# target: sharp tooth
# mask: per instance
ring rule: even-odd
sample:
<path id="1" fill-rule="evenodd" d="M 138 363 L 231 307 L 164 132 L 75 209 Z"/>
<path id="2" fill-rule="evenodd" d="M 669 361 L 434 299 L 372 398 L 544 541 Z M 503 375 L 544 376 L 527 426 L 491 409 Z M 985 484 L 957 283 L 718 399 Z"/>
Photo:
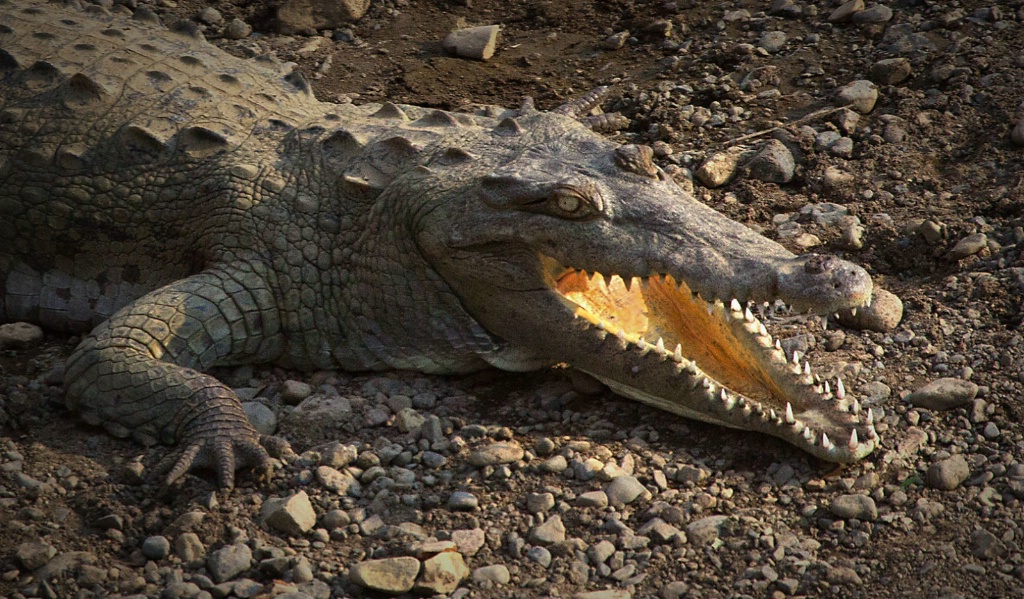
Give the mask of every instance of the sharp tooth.
<path id="1" fill-rule="evenodd" d="M 770 417 L 773 421 L 778 420 L 777 414 L 773 408 L 771 408 L 770 410 L 769 408 L 769 413 Z"/>
<path id="2" fill-rule="evenodd" d="M 794 351 L 792 355 L 792 363 L 798 365 L 799 365 L 799 362 L 800 354 L 798 351 Z"/>
<path id="3" fill-rule="evenodd" d="M 605 330 L 605 325 L 603 321 L 599 321 L 596 326 L 600 330 Z"/>
<path id="4" fill-rule="evenodd" d="M 760 322 L 758 322 L 758 333 L 763 336 L 768 335 L 768 332 L 764 324 Z"/>
<path id="5" fill-rule="evenodd" d="M 748 322 L 754 322 L 754 316 L 749 307 L 745 309 L 744 314 L 744 319 Z"/>
<path id="6" fill-rule="evenodd" d="M 822 323 L 822 329 L 823 331 L 827 331 L 828 327 L 828 322 L 827 317 L 822 317 L 821 321 Z"/>
<path id="7" fill-rule="evenodd" d="M 872 408 L 869 408 L 866 417 L 866 421 L 869 425 L 873 427 L 874 420 Z"/>
<path id="8" fill-rule="evenodd" d="M 723 407 L 727 410 L 732 410 L 736 405 L 736 398 L 732 396 L 725 394 L 723 389 L 721 397 L 723 403 Z"/>
<path id="9" fill-rule="evenodd" d="M 705 377 L 701 381 L 701 386 L 705 388 L 706 389 L 711 389 L 712 386 L 710 380 Z"/>
<path id="10" fill-rule="evenodd" d="M 859 415 L 861 411 L 861 405 L 859 401 L 855 399 L 852 406 L 852 410 L 854 415 Z"/>
<path id="11" fill-rule="evenodd" d="M 661 354 L 665 354 L 666 352 L 663 339 L 659 337 L 656 344 L 656 348 L 657 352 Z"/>
<path id="12" fill-rule="evenodd" d="M 683 358 L 681 344 L 677 344 L 673 355 L 674 359 L 678 362 L 682 362 Z"/>
<path id="13" fill-rule="evenodd" d="M 774 347 L 781 350 L 781 344 L 780 340 L 776 339 L 775 342 Z"/>
<path id="14" fill-rule="evenodd" d="M 824 383 L 824 389 L 823 393 L 824 395 L 828 395 L 831 393 L 831 389 L 829 384 L 827 380 Z"/>
<path id="15" fill-rule="evenodd" d="M 698 370 L 697 366 L 694 362 L 690 361 L 686 366 L 686 371 L 692 376 L 697 374 Z"/>
<path id="16" fill-rule="evenodd" d="M 720 392 L 720 398 L 724 401 L 728 399 L 728 395 L 726 389 L 722 388 Z"/>
<path id="17" fill-rule="evenodd" d="M 853 450 L 859 445 L 857 433 L 856 429 L 853 429 L 850 437 L 848 445 L 849 449 Z"/>
<path id="18" fill-rule="evenodd" d="M 792 408 L 791 403 L 787 402 L 786 406 L 785 419 L 786 424 L 795 424 L 795 419 Z"/>
<path id="19" fill-rule="evenodd" d="M 851 308 L 851 316 L 856 316 L 857 312 L 857 308 L 855 307 L 853 308 Z"/>
<path id="20" fill-rule="evenodd" d="M 803 433 L 802 433 L 805 440 L 809 442 L 813 441 L 814 435 L 812 430 L 808 427 L 803 429 Z"/>
<path id="21" fill-rule="evenodd" d="M 636 344 L 639 349 L 644 352 L 648 351 L 651 347 L 649 345 L 643 337 L 640 337 Z"/>
<path id="22" fill-rule="evenodd" d="M 730 304 L 730 308 L 732 312 L 742 313 L 743 311 L 742 307 L 737 299 L 733 297 Z"/>
<path id="23" fill-rule="evenodd" d="M 623 329 L 619 329 L 616 333 L 617 337 L 625 348 L 628 344 L 628 339 L 627 339 Z"/>
<path id="24" fill-rule="evenodd" d="M 810 375 L 811 373 L 810 363 L 805 361 L 804 366 L 803 373 L 806 375 Z"/>
<path id="25" fill-rule="evenodd" d="M 822 446 L 826 449 L 831 449 L 833 445 L 827 436 L 827 434 L 823 432 L 822 437 Z"/>
<path id="26" fill-rule="evenodd" d="M 836 393 L 837 398 L 842 399 L 846 396 L 845 388 L 841 379 L 842 378 L 837 378 L 837 382 Z"/>
<path id="27" fill-rule="evenodd" d="M 879 436 L 873 424 L 869 426 L 868 431 L 868 438 L 874 440 L 878 440 Z"/>

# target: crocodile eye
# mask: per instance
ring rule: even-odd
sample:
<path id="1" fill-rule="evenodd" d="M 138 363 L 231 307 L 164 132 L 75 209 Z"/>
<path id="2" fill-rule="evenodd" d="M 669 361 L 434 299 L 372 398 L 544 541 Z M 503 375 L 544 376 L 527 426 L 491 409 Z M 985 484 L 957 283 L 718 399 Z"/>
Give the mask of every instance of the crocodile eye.
<path id="1" fill-rule="evenodd" d="M 574 195 L 574 194 L 562 192 L 557 194 L 555 201 L 557 207 L 560 211 L 571 214 L 576 212 L 580 208 L 581 202 L 580 198 Z"/>
<path id="2" fill-rule="evenodd" d="M 579 181 L 571 183 L 564 183 L 551 190 L 544 206 L 538 206 L 536 210 L 561 218 L 577 220 L 591 218 L 602 212 L 603 208 L 600 192 L 592 182 L 584 181 Z"/>

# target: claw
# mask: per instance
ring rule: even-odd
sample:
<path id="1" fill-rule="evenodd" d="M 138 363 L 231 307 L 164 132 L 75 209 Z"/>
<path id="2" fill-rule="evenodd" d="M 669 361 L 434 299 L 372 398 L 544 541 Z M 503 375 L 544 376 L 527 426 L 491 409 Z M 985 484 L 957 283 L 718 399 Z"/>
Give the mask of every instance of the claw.
<path id="1" fill-rule="evenodd" d="M 180 452 L 180 456 L 173 464 L 165 478 L 165 484 L 170 485 L 186 474 L 193 466 L 202 448 L 201 444 L 197 443 L 189 446 Z M 173 459 L 173 454 L 168 458 Z"/>
<path id="2" fill-rule="evenodd" d="M 167 471 L 164 481 L 166 485 L 171 485 L 193 470 L 199 468 L 209 468 L 214 470 L 218 487 L 225 489 L 233 489 L 236 470 L 243 468 L 250 468 L 256 470 L 261 478 L 271 473 L 271 454 L 278 458 L 287 451 L 288 443 L 284 440 L 273 436 L 259 435 L 246 424 L 245 428 L 228 431 L 209 432 L 188 437 L 193 442 L 164 459 L 157 467 L 156 471 Z"/>

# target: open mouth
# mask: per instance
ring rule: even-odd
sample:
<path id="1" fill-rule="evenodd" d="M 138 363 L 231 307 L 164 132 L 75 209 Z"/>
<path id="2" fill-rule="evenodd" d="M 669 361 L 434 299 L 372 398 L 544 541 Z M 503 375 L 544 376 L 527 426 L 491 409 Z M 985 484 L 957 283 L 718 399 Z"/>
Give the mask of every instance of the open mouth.
<path id="1" fill-rule="evenodd" d="M 751 308 L 735 299 L 707 301 L 668 274 L 644 278 L 609 276 L 562 267 L 548 262 L 554 289 L 577 318 L 587 322 L 586 330 L 603 338 L 630 361 L 635 377 L 610 376 L 598 367 L 583 368 L 618 393 L 677 414 L 728 427 L 761 431 L 784 439 L 821 458 L 835 462 L 852 462 L 867 455 L 879 444 L 870 409 L 863 411 L 859 402 L 848 394 L 841 380 L 823 382 L 797 352 L 788 357 Z"/>

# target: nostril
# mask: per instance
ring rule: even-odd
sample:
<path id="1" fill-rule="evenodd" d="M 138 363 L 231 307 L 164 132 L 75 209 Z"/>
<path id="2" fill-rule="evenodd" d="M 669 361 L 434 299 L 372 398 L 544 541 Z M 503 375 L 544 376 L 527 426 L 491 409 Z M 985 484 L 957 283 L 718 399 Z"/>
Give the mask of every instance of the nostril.
<path id="1" fill-rule="evenodd" d="M 814 255 L 807 260 L 804 265 L 805 272 L 809 274 L 816 275 L 825 273 L 833 269 L 836 258 L 830 256 Z"/>

